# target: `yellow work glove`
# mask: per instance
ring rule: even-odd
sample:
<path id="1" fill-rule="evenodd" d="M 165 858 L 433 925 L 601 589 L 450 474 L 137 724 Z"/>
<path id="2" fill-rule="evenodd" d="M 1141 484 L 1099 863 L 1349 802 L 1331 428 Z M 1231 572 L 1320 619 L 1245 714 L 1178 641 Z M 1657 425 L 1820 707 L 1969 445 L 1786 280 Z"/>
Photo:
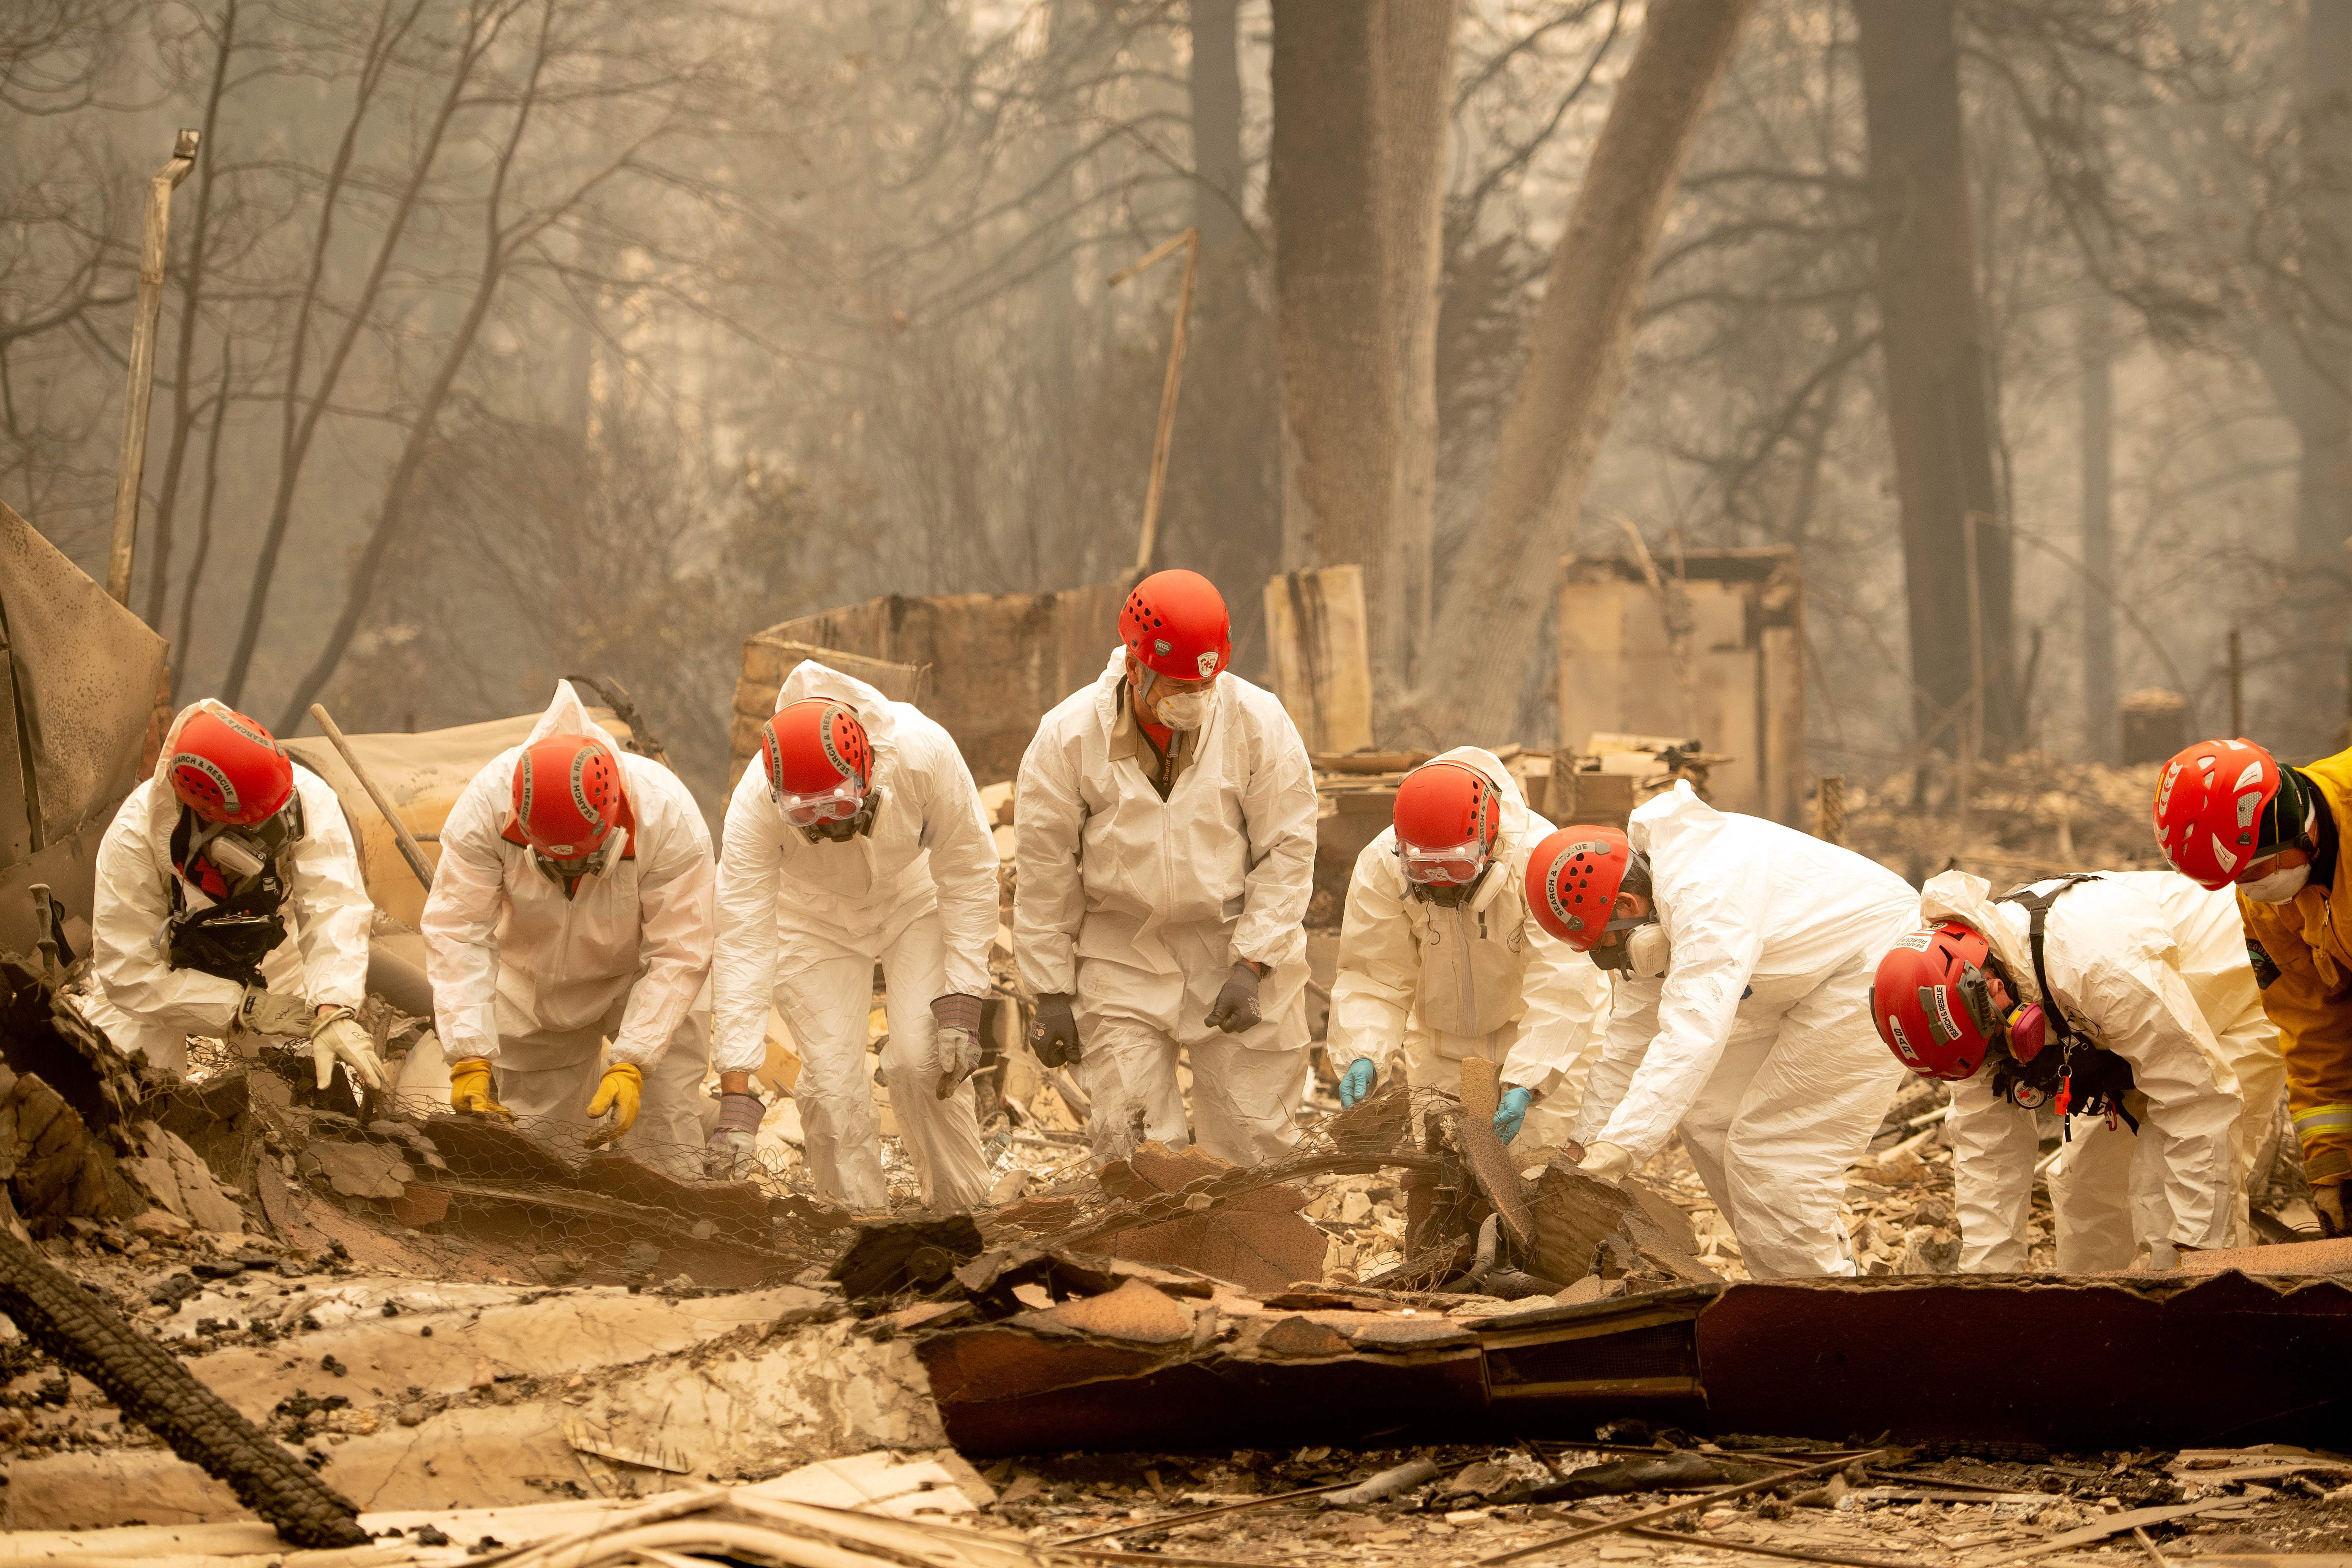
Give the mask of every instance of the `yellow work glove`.
<path id="1" fill-rule="evenodd" d="M 513 1113 L 491 1098 L 491 1068 L 488 1060 L 480 1058 L 467 1058 L 449 1063 L 452 1086 L 450 1102 L 453 1110 L 498 1118 L 511 1123 L 514 1120 Z"/>
<path id="2" fill-rule="evenodd" d="M 629 1131 L 638 1114 L 642 1091 L 642 1072 L 635 1064 L 613 1063 L 606 1066 L 597 1092 L 587 1110 L 593 1119 L 613 1112 L 612 1124 L 589 1136 L 589 1146 L 599 1146 L 613 1142 Z"/>

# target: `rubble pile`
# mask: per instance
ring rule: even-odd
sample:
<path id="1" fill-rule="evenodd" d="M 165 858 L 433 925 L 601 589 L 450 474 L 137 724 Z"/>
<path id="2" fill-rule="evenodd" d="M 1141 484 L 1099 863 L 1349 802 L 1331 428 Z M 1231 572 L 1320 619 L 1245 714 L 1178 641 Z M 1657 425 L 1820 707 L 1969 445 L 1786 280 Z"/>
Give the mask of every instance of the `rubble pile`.
<path id="1" fill-rule="evenodd" d="M 1962 791 L 1960 771 L 1941 756 L 1890 776 L 1866 794 L 1853 780 L 1843 784 L 1843 826 L 1838 841 L 1900 872 L 1914 882 L 1954 865 L 1986 875 L 2000 888 L 2068 871 L 2161 868 L 2149 822 L 2159 763 L 2118 768 L 2029 751 L 1974 768 L 1971 786 Z"/>

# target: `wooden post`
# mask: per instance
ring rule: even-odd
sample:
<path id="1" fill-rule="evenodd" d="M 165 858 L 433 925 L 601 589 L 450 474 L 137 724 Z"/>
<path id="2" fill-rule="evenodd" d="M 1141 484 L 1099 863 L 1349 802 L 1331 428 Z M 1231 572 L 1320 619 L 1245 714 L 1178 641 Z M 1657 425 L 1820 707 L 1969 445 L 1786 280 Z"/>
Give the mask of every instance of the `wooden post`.
<path id="1" fill-rule="evenodd" d="M 107 589 L 117 602 L 128 605 L 154 368 L 154 349 L 168 251 L 171 194 L 192 170 L 201 137 L 197 130 L 179 130 L 173 156 L 149 181 L 137 301 L 130 358 Z"/>
<path id="2" fill-rule="evenodd" d="M 1349 563 L 1275 576 L 1265 589 L 1266 638 L 1276 693 L 1313 754 L 1342 753 L 1367 749 L 1373 743 L 1367 611 L 1362 567 Z"/>
<path id="3" fill-rule="evenodd" d="M 432 870 L 425 861 L 419 844 L 365 768 L 337 725 L 321 704 L 311 704 L 310 712 L 393 830 L 397 844 L 404 859 L 429 894 L 433 881 Z"/>
<path id="4" fill-rule="evenodd" d="M 1843 776 L 1840 774 L 1820 775 L 1817 782 L 1814 837 L 1832 845 L 1842 844 L 1845 817 L 1845 805 L 1843 799 Z"/>
<path id="5" fill-rule="evenodd" d="M 1163 392 L 1155 437 L 1144 517 L 1139 534 L 1135 570 L 1148 573 L 1156 545 L 1157 529 L 1186 351 L 1189 314 L 1195 289 L 1201 246 L 1200 229 L 1196 226 L 1182 231 L 1108 280 L 1113 288 L 1147 269 L 1181 246 L 1187 252 L 1163 384 Z"/>

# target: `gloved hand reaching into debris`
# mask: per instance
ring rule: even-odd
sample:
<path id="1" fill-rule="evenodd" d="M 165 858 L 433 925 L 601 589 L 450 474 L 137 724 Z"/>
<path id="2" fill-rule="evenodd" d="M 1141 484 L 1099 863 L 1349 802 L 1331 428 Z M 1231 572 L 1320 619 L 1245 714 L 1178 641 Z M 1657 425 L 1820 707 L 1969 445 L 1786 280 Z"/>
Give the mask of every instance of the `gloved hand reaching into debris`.
<path id="1" fill-rule="evenodd" d="M 587 1109 L 590 1118 L 600 1118 L 612 1112 L 612 1122 L 589 1136 L 585 1142 L 592 1148 L 610 1143 L 628 1131 L 637 1117 L 642 1095 L 642 1071 L 636 1065 L 626 1063 L 607 1063 L 596 1094 Z"/>
<path id="2" fill-rule="evenodd" d="M 736 1179 L 747 1174 L 755 1162 L 757 1131 L 764 1117 L 764 1104 L 754 1092 L 721 1090 L 719 1116 L 706 1142 L 705 1173 L 715 1179 Z"/>
<path id="3" fill-rule="evenodd" d="M 1507 1145 L 1514 1141 L 1521 1130 L 1525 1115 L 1534 1101 L 1532 1091 L 1527 1088 L 1513 1086 L 1505 1089 L 1492 1121 L 1493 1130 L 1499 1140 Z"/>
<path id="4" fill-rule="evenodd" d="M 1360 1102 L 1371 1091 L 1377 1079 L 1377 1068 L 1370 1059 L 1360 1057 L 1353 1060 L 1340 1077 L 1338 1088 L 1339 1096 L 1342 1109 L 1350 1109 Z"/>
<path id="5" fill-rule="evenodd" d="M 2315 1184 L 2311 1190 L 2311 1203 L 2319 1220 L 2322 1237 L 2326 1239 L 2347 1235 L 2346 1183 Z"/>
<path id="6" fill-rule="evenodd" d="M 936 1026 L 935 1040 L 939 1075 L 934 1097 L 943 1101 L 979 1068 L 982 1054 L 977 1033 L 981 1018 L 982 997 L 951 994 L 934 998 L 930 1005 Z"/>
<path id="7" fill-rule="evenodd" d="M 240 1002 L 236 1021 L 246 1032 L 286 1037 L 307 1038 L 312 1037 L 316 1015 L 315 1008 L 299 995 L 270 992 L 261 987 L 247 984 Z"/>
<path id="8" fill-rule="evenodd" d="M 510 1123 L 514 1121 L 512 1112 L 491 1098 L 491 1068 L 487 1058 L 467 1058 L 449 1063 L 452 1081 L 450 1106 L 457 1112 L 496 1117 Z"/>
<path id="9" fill-rule="evenodd" d="M 384 1072 L 370 1035 L 358 1022 L 350 1009 L 340 1007 L 318 1016 L 310 1040 L 319 1089 L 324 1090 L 331 1081 L 335 1064 L 339 1059 L 354 1080 L 379 1093 L 385 1088 Z"/>
<path id="10" fill-rule="evenodd" d="M 1579 1167 L 1585 1174 L 1613 1183 L 1619 1182 L 1631 1173 L 1633 1163 L 1631 1152 L 1612 1142 L 1596 1142 L 1585 1149 Z"/>
<path id="11" fill-rule="evenodd" d="M 1031 1048 L 1041 1065 L 1048 1069 L 1080 1060 L 1082 1055 L 1071 995 L 1066 994 L 1048 994 L 1037 997 L 1030 1037 Z"/>
<path id="12" fill-rule="evenodd" d="M 1232 965 L 1229 974 L 1204 1019 L 1206 1025 L 1230 1034 L 1243 1033 L 1261 1022 L 1262 1016 L 1258 994 L 1260 979 L 1259 968 L 1246 960 L 1238 960 Z"/>

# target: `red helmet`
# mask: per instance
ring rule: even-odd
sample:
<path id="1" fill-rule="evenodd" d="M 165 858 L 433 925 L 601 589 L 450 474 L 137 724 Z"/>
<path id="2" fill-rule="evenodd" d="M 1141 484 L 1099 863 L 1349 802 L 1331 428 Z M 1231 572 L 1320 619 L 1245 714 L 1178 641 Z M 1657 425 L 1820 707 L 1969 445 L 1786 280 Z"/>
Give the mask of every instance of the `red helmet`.
<path id="1" fill-rule="evenodd" d="M 293 763 L 266 727 L 242 713 L 202 708 L 180 726 L 166 770 L 175 795 L 185 806 L 208 822 L 248 826 L 267 820 L 282 809 L 294 792 Z"/>
<path id="2" fill-rule="evenodd" d="M 1966 1079 L 1979 1069 L 2014 1005 L 2001 980 L 1986 970 L 1990 946 L 1979 932 L 1960 921 L 1948 921 L 1900 938 L 1879 962 L 1872 991 L 1872 1016 L 1881 1039 L 1916 1074 L 1946 1080 Z"/>
<path id="3" fill-rule="evenodd" d="M 622 804 L 620 768 L 611 751 L 598 740 L 581 735 L 558 735 L 528 746 L 517 761 L 512 795 L 515 830 L 524 843 L 549 860 L 572 861 L 585 858 L 601 847 L 617 822 Z"/>
<path id="4" fill-rule="evenodd" d="M 1210 679 L 1223 670 L 1232 654 L 1228 610 L 1218 590 L 1204 577 L 1186 569 L 1159 571 L 1144 580 L 1130 593 L 1119 616 L 1119 631 L 1124 647 L 1136 660 L 1158 675 L 1181 681 L 1197 681 Z"/>
<path id="5" fill-rule="evenodd" d="M 1464 883 L 1475 880 L 1483 870 L 1498 836 L 1501 804 L 1499 788 L 1479 769 L 1459 762 L 1435 761 L 1410 772 L 1400 785 L 1393 808 L 1396 847 L 1408 879 L 1413 882 Z"/>
<path id="6" fill-rule="evenodd" d="M 868 734 L 855 711 L 837 700 L 812 697 L 793 702 L 774 713 L 761 731 L 763 762 L 771 793 L 793 826 L 808 826 L 821 821 L 843 820 L 855 816 L 872 786 L 873 753 Z"/>
<path id="7" fill-rule="evenodd" d="M 2301 787 L 2265 749 L 2243 739 L 2206 741 L 2184 749 L 2169 761 L 2161 774 L 2152 807 L 2158 847 L 2173 868 L 2210 890 L 2229 887 L 2247 867 L 2291 847 L 2307 843 L 2308 810 Z"/>
<path id="8" fill-rule="evenodd" d="M 1633 851 L 1624 832 L 1611 826 L 1577 825 L 1557 830 L 1543 840 L 1531 854 L 1525 875 L 1525 893 L 1529 909 L 1544 930 L 1581 952 L 1591 950 L 1612 921 L 1616 898 L 1633 862 Z"/>

